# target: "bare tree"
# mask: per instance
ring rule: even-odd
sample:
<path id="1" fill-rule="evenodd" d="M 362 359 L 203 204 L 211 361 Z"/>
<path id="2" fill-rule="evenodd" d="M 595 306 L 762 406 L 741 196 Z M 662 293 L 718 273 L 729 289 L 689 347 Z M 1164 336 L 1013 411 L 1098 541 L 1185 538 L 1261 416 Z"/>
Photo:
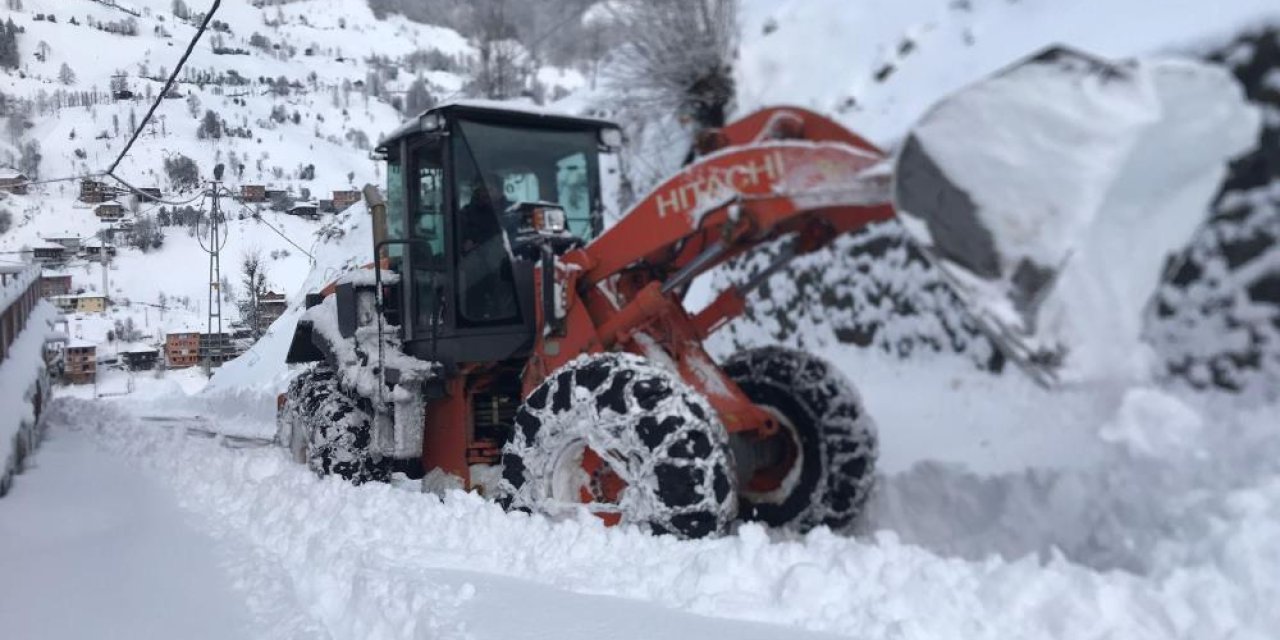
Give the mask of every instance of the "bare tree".
<path id="1" fill-rule="evenodd" d="M 434 106 L 435 102 L 434 98 L 431 94 L 423 78 L 417 77 L 410 85 L 407 91 L 404 101 L 404 112 L 408 115 L 415 115 L 424 111 Z"/>
<path id="2" fill-rule="evenodd" d="M 243 296 L 238 303 L 241 318 L 247 322 L 255 337 L 260 336 L 260 305 L 262 297 L 269 291 L 266 273 L 266 266 L 262 259 L 261 251 L 256 248 L 250 248 L 243 255 L 241 265 L 241 284 L 243 288 Z"/>
<path id="3" fill-rule="evenodd" d="M 507 0 L 479 0 L 471 4 L 472 22 L 477 42 L 478 58 L 468 88 L 471 94 L 492 99 L 508 99 L 521 95 L 531 74 L 529 67 L 530 59 L 524 47 L 518 40 L 518 33 L 510 18 Z"/>
<path id="4" fill-rule="evenodd" d="M 611 7 L 610 12 L 621 41 L 617 54 L 605 72 L 606 81 L 631 104 L 638 108 L 678 114 L 692 119 L 699 128 L 723 126 L 734 91 L 731 62 L 736 31 L 736 0 L 625 0 Z"/>

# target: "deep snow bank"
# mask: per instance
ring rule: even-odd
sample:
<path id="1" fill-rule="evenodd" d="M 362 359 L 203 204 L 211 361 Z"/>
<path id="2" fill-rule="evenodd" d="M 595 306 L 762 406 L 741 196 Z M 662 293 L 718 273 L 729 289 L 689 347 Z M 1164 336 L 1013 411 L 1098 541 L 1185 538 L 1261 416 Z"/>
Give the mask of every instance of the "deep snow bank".
<path id="1" fill-rule="evenodd" d="M 981 320 L 1041 368 L 1072 382 L 1090 378 L 1143 379 L 1151 374 L 1149 350 L 1142 340 L 1143 311 L 1169 255 L 1185 244 L 1205 214 L 1231 159 L 1255 145 L 1261 118 L 1227 70 L 1190 61 L 1152 60 L 1112 65 L 1068 50 L 1050 51 L 943 100 L 918 123 L 900 151 L 896 190 L 897 207 L 905 229 L 921 243 Z"/>
<path id="2" fill-rule="evenodd" d="M 26 437 L 25 430 L 37 423 L 33 396 L 38 393 L 45 394 L 41 402 L 47 402 L 49 390 L 43 351 L 45 341 L 52 329 L 52 322 L 58 311 L 42 299 L 29 314 L 25 327 L 9 346 L 4 360 L 0 364 L 0 481 L 7 482 L 10 474 L 18 471 L 22 461 L 16 448 L 19 438 Z M 24 290 L 27 282 L 19 281 L 0 290 L 0 294 L 15 297 Z M 0 300 L 6 305 L 10 300 Z"/>
<path id="3" fill-rule="evenodd" d="M 353 487 L 335 479 L 319 480 L 276 448 L 231 450 L 209 441 L 185 438 L 134 423 L 121 407 L 66 400 L 54 412 L 59 427 L 86 429 L 110 450 L 134 457 L 176 488 L 183 506 L 198 514 L 217 538 L 251 545 L 259 559 L 288 574 L 288 581 L 259 584 L 260 575 L 240 566 L 245 590 L 296 600 L 335 637 L 391 637 L 429 633 L 433 599 L 404 597 L 411 593 L 432 593 L 431 572 L 444 568 L 500 574 L 571 591 L 640 599 L 705 615 L 771 622 L 865 638 L 1264 638 L 1280 624 L 1272 603 L 1280 594 L 1274 538 L 1280 534 L 1280 457 L 1275 439 L 1259 439 L 1278 414 L 1275 410 L 1222 419 L 1219 435 L 1193 434 L 1169 460 L 1148 459 L 1124 444 L 1105 469 L 1060 475 L 1012 474 L 985 483 L 937 466 L 886 479 L 890 514 L 881 516 L 882 531 L 863 540 L 838 537 L 823 528 L 797 539 L 773 539 L 758 525 L 744 525 L 734 537 L 689 542 L 649 535 L 632 528 L 607 529 L 591 516 L 558 522 L 522 514 L 509 514 L 476 496 L 455 492 L 443 498 L 378 483 Z M 1114 419 L 1131 423 L 1120 432 L 1154 431 L 1180 401 L 1164 396 L 1133 399 Z M 1132 563 L 1115 563 L 1087 552 L 1097 544 L 1121 551 Z M 968 535 L 954 524 L 967 508 Z M 921 493 L 937 500 L 894 503 Z M 1099 571 L 1118 564 L 1133 571 Z"/>

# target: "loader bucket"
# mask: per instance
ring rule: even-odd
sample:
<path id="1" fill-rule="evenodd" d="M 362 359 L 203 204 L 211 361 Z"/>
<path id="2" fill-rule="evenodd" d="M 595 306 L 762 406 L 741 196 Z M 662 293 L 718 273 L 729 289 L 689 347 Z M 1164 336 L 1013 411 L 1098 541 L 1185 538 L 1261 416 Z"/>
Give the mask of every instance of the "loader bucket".
<path id="1" fill-rule="evenodd" d="M 1007 68 L 938 102 L 913 128 L 896 154 L 894 200 L 902 224 L 985 330 L 1013 361 L 1043 384 L 1086 379 L 1147 377 L 1151 363 L 1141 339 L 1143 311 L 1171 254 L 1184 245 L 1205 216 L 1230 158 L 1248 150 L 1257 139 L 1259 116 L 1227 71 L 1195 62 L 1170 60 L 1113 62 L 1057 46 Z"/>

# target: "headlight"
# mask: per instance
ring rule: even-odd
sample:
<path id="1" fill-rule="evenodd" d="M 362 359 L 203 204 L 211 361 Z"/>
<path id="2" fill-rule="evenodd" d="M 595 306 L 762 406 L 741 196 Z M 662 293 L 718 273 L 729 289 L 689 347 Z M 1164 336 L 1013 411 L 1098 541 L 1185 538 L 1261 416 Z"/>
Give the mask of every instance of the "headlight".
<path id="1" fill-rule="evenodd" d="M 617 128 L 610 127 L 599 130 L 600 143 L 605 146 L 614 149 L 621 148 L 623 141 L 622 131 Z"/>
<path id="2" fill-rule="evenodd" d="M 566 215 L 563 209 L 550 207 L 541 207 L 533 210 L 533 228 L 539 232 L 544 233 L 562 233 L 566 231 L 567 225 Z"/>

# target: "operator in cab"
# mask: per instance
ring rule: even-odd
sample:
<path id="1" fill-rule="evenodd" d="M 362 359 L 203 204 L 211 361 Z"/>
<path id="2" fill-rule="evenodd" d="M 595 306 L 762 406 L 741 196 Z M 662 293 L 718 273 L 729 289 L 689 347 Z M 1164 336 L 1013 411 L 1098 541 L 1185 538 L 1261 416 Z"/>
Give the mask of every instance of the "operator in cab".
<path id="1" fill-rule="evenodd" d="M 461 280 L 462 315 L 473 322 L 485 322 L 511 319 L 517 314 L 517 301 L 515 296 L 506 225 L 502 223 L 508 204 L 502 192 L 503 178 L 491 175 L 488 179 L 478 179 L 472 184 L 468 201 L 459 209 L 459 268 Z"/>

